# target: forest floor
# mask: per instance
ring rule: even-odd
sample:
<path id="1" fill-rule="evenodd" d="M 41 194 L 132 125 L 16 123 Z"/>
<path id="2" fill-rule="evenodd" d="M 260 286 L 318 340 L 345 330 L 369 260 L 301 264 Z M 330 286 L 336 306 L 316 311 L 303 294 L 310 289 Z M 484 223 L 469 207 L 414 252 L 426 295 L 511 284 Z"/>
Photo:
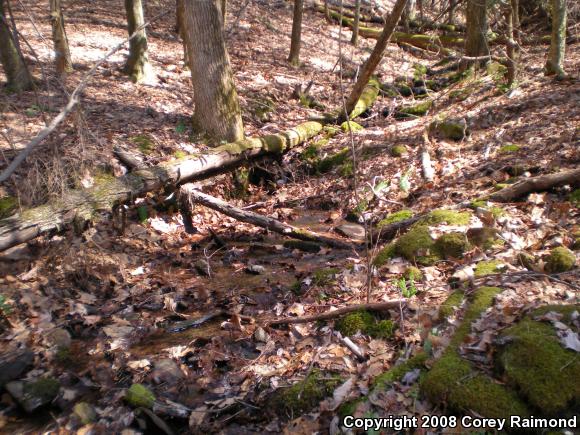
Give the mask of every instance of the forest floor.
<path id="1" fill-rule="evenodd" d="M 309 433 L 338 428 L 337 408 L 362 396 L 371 398 L 352 408 L 357 415 L 436 414 L 445 412 L 445 403 L 429 403 L 410 380 L 376 394 L 376 379 L 400 360 L 426 350 L 431 362 L 442 354 L 463 313 L 459 304 L 443 319 L 438 309 L 463 281 L 468 293 L 483 284 L 504 289 L 469 339 L 483 371 L 489 363 L 492 340 L 538 305 L 578 304 L 578 268 L 553 280 L 543 275 L 546 256 L 554 246 L 573 246 L 580 229 L 580 200 L 563 188 L 531 195 L 520 202 L 462 207 L 471 213 L 467 222 L 440 222 L 429 230 L 436 234 L 494 225 L 504 242 L 489 249 L 471 248 L 459 257 L 419 266 L 424 278 L 400 284 L 411 262 L 396 256 L 368 273 L 368 262 L 384 245 L 380 243 L 360 252 L 321 248 L 316 254 L 288 248 L 285 238 L 197 206 L 193 215 L 194 234 L 185 233 L 182 219 L 159 192 L 134 201 L 123 236 L 107 218 L 80 234 L 69 231 L 11 249 L 0 257 L 0 311 L 6 323 L 0 326 L 2 349 L 21 343 L 34 352 L 27 378 L 50 377 L 58 380 L 59 394 L 51 406 L 26 415 L 7 393 L 0 400 L 0 432 L 119 433 L 128 427 L 150 433 Z M 518 87 L 506 93 L 499 78 L 482 72 L 428 95 L 433 104 L 425 116 L 396 119 L 395 108 L 425 101 L 387 92 L 401 77 L 421 80 L 436 78 L 438 55 L 416 55 L 390 43 L 377 73 L 386 90 L 359 122 L 364 130 L 340 134 L 293 149 L 279 160 L 264 160 L 252 168 L 262 179 L 240 198 L 232 175 L 220 175 L 204 186 L 206 192 L 283 221 L 335 237 L 355 209 L 373 223 L 404 208 L 419 214 L 469 203 L 518 178 L 578 167 L 580 160 L 580 51 L 577 43 L 568 47 L 565 66 L 570 78 L 560 81 L 542 75 L 548 45 L 525 46 Z M 98 71 L 84 93 L 80 108 L 0 191 L 0 196 L 17 195 L 22 207 L 39 204 L 62 193 L 74 181 L 85 187 L 126 170 L 112 156 L 112 147 L 121 145 L 143 155 L 149 165 L 208 148 L 191 129 L 192 93 L 189 71 L 182 66 L 182 46 L 174 31 L 175 17 L 171 14 L 153 23 L 148 32 L 150 56 L 157 82 L 135 86 L 120 71 L 128 50 L 116 52 Z M 305 13 L 300 68 L 287 64 L 292 11 L 288 1 L 231 1 L 227 26 L 228 44 L 248 136 L 278 132 L 323 112 L 291 97 L 296 86 L 314 82 L 309 94 L 328 110 L 340 106 L 358 66 L 376 42 L 362 37 L 358 49 L 349 44 L 350 30 L 326 22 L 323 15 L 308 8 Z M 23 0 L 24 9 L 15 5 L 17 25 L 39 58 L 30 58 L 35 76 L 43 78 L 36 94 L 2 95 L 0 147 L 7 161 L 65 104 L 66 94 L 52 73 L 50 31 L 43 4 Z M 67 29 L 75 71 L 66 81 L 69 92 L 92 65 L 127 35 L 118 2 L 100 0 L 89 5 L 75 0 L 66 4 Z M 266 327 L 264 319 L 320 313 L 321 308 L 366 302 L 370 279 L 372 302 L 406 299 L 406 305 L 383 314 L 396 327 L 386 338 L 357 333 L 350 336 L 359 357 L 343 341 L 338 320 Z M 421 151 L 427 126 L 443 116 L 466 118 L 470 133 L 460 141 L 429 138 L 435 178 L 427 183 L 422 178 Z M 155 394 L 156 406 L 133 409 L 124 398 L 132 384 L 144 384 Z M 321 173 L 316 163 L 353 145 L 360 149 L 356 165 L 346 158 Z M 169 332 L 183 321 L 211 313 L 218 314 L 198 328 Z M 334 377 L 298 385 L 296 407 L 289 403 L 292 384 L 322 374 Z M 494 260 L 499 266 L 491 276 L 473 275 L 478 263 Z M 168 1 L 148 2 L 146 16 L 152 17 L 171 7 Z M 80 403 L 86 403 L 96 414 L 84 425 Z M 534 276 L 522 263 L 522 251 L 532 256 Z M 355 240 L 364 226 L 351 222 L 348 232 Z M 401 157 L 391 155 L 395 144 L 406 147 Z"/>

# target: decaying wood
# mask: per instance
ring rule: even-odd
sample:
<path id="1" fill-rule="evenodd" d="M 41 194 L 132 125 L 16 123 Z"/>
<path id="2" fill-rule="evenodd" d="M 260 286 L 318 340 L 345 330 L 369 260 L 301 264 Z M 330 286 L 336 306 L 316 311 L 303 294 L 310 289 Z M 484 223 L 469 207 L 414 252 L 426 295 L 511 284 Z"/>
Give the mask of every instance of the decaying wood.
<path id="1" fill-rule="evenodd" d="M 267 320 L 266 319 L 265 324 L 270 326 L 272 325 L 289 324 L 306 323 L 321 320 L 330 320 L 344 315 L 353 312 L 361 310 L 374 311 L 383 311 L 400 307 L 406 304 L 406 300 L 393 300 L 393 301 L 352 305 L 333 310 L 329 310 L 322 313 L 308 316 L 298 317 L 290 317 Z"/>
<path id="2" fill-rule="evenodd" d="M 143 160 L 142 157 L 125 149 L 118 146 L 113 147 L 113 153 L 121 163 L 123 163 L 129 170 L 142 169 L 147 166 Z"/>
<path id="3" fill-rule="evenodd" d="M 294 227 L 290 225 L 260 214 L 235 207 L 228 203 L 219 199 L 196 190 L 193 186 L 185 185 L 180 188 L 188 194 L 193 202 L 200 204 L 241 221 L 265 228 L 285 236 L 301 240 L 315 242 L 342 249 L 356 249 L 356 244 L 345 242 L 337 239 L 306 230 Z"/>
<path id="4" fill-rule="evenodd" d="M 528 193 L 544 191 L 551 189 L 551 188 L 568 184 L 573 185 L 580 185 L 580 168 L 579 168 L 551 174 L 528 178 L 494 193 L 489 196 L 490 200 L 501 202 L 508 202 L 523 196 Z"/>

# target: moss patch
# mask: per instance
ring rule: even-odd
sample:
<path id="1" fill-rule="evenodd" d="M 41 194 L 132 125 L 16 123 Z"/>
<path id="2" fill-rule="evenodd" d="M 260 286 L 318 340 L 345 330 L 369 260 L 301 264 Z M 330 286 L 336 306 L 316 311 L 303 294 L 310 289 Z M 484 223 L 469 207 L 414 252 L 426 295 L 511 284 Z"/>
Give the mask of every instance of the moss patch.
<path id="1" fill-rule="evenodd" d="M 444 138 L 459 141 L 465 138 L 467 134 L 467 126 L 464 120 L 456 120 L 448 119 L 450 120 L 433 121 L 429 127 L 431 131 L 438 134 Z"/>
<path id="2" fill-rule="evenodd" d="M 420 264 L 426 265 L 430 265 L 439 259 L 439 257 L 434 249 L 435 245 L 435 241 L 430 235 L 428 227 L 424 225 L 419 225 L 413 227 L 406 233 L 399 238 L 396 243 L 396 253 L 411 261 L 415 261 Z"/>
<path id="3" fill-rule="evenodd" d="M 4 197 L 0 198 L 0 219 L 6 218 L 14 213 L 18 205 L 17 198 L 9 196 Z"/>
<path id="4" fill-rule="evenodd" d="M 551 251 L 547 259 L 546 264 L 546 270 L 551 273 L 558 273 L 567 271 L 573 268 L 575 264 L 576 258 L 574 253 L 570 250 L 564 247 L 557 247 Z"/>
<path id="5" fill-rule="evenodd" d="M 364 130 L 364 127 L 357 123 L 353 121 L 346 121 L 342 123 L 340 127 L 343 132 L 349 132 L 349 127 L 352 132 L 356 132 Z"/>
<path id="6" fill-rule="evenodd" d="M 573 204 L 577 206 L 579 206 L 580 204 L 580 189 L 577 189 L 570 193 L 569 197 L 569 201 Z"/>
<path id="7" fill-rule="evenodd" d="M 133 143 L 137 145 L 139 149 L 143 154 L 148 155 L 152 153 L 156 149 L 156 145 L 154 141 L 149 134 L 140 134 L 130 139 Z"/>
<path id="8" fill-rule="evenodd" d="M 339 386 L 342 380 L 339 376 L 334 374 L 326 375 L 319 370 L 315 369 L 303 380 L 293 385 L 289 388 L 281 388 L 275 392 L 272 402 L 274 409 L 278 410 L 280 414 L 285 416 L 294 417 L 309 411 L 317 405 L 326 397 L 332 394 L 335 389 Z"/>
<path id="9" fill-rule="evenodd" d="M 373 260 L 373 266 L 380 267 L 386 264 L 390 259 L 395 257 L 396 253 L 396 243 L 390 243 L 380 250 Z"/>
<path id="10" fill-rule="evenodd" d="M 298 240 L 288 240 L 283 243 L 283 246 L 289 249 L 297 249 L 306 252 L 316 253 L 320 251 L 321 247 L 320 245 L 314 242 Z"/>
<path id="11" fill-rule="evenodd" d="M 325 158 L 319 161 L 317 165 L 316 165 L 319 172 L 324 173 L 329 171 L 335 167 L 344 164 L 349 158 L 350 154 L 350 150 L 347 146 L 333 155 Z"/>
<path id="12" fill-rule="evenodd" d="M 55 398 L 59 391 L 60 387 L 59 382 L 55 378 L 49 377 L 39 379 L 34 382 L 27 384 L 25 388 L 25 393 L 42 400 L 42 402 L 48 402 Z"/>
<path id="13" fill-rule="evenodd" d="M 456 309 L 460 307 L 464 300 L 465 296 L 463 292 L 458 290 L 450 294 L 447 298 L 439 308 L 439 317 L 441 320 L 449 318 L 454 313 Z"/>
<path id="14" fill-rule="evenodd" d="M 505 264 L 500 261 L 496 260 L 487 260 L 478 262 L 474 271 L 474 277 L 482 277 L 488 275 L 497 273 L 503 271 L 505 268 Z"/>
<path id="15" fill-rule="evenodd" d="M 479 228 L 471 228 L 467 233 L 467 237 L 470 243 L 476 246 L 488 249 L 494 246 L 501 241 L 497 238 L 497 230 L 493 228 L 489 227 L 481 227 Z"/>
<path id="16" fill-rule="evenodd" d="M 434 246 L 438 253 L 444 258 L 461 258 L 465 252 L 469 249 L 470 245 L 465 234 L 460 232 L 454 232 L 450 233 L 444 234 L 437 239 Z"/>
<path id="17" fill-rule="evenodd" d="M 336 281 L 335 275 L 341 271 L 337 268 L 325 268 L 323 269 L 319 269 L 314 272 L 312 279 L 313 284 L 317 286 L 324 286 L 334 284 Z"/>
<path id="18" fill-rule="evenodd" d="M 413 266 L 409 266 L 405 271 L 403 275 L 405 279 L 415 281 L 422 281 L 423 279 L 423 275 L 422 271 L 418 268 Z"/>
<path id="19" fill-rule="evenodd" d="M 501 154 L 505 154 L 514 153 L 520 150 L 520 146 L 519 146 L 515 144 L 506 144 L 500 148 L 498 152 Z"/>
<path id="20" fill-rule="evenodd" d="M 408 152 L 405 146 L 403 145 L 396 145 L 391 148 L 390 152 L 393 157 L 401 157 Z"/>
<path id="21" fill-rule="evenodd" d="M 396 326 L 394 322 L 390 320 L 382 320 L 377 322 L 374 316 L 369 312 L 361 310 L 347 315 L 338 320 L 336 324 L 336 328 L 344 336 L 351 336 L 359 332 L 369 335 L 374 338 L 378 338 L 387 339 L 391 338 L 396 328 Z"/>
<path id="22" fill-rule="evenodd" d="M 388 389 L 393 383 L 401 380 L 406 373 L 415 369 L 425 370 L 425 363 L 428 359 L 428 355 L 422 351 L 416 355 L 405 362 L 395 366 L 378 376 L 373 383 L 373 388 L 378 389 Z"/>
<path id="23" fill-rule="evenodd" d="M 153 406 L 155 399 L 155 395 L 148 388 L 141 384 L 134 384 L 126 391 L 125 399 L 128 404 L 136 408 L 139 407 L 150 408 Z"/>
<path id="24" fill-rule="evenodd" d="M 564 314 L 580 309 L 577 305 L 564 307 L 560 306 L 553 306 L 543 307 L 541 311 L 535 311 L 516 325 L 504 331 L 503 335 L 515 338 L 499 356 L 499 361 L 509 380 L 533 406 L 546 415 L 555 416 L 567 410 L 568 405 L 573 402 L 580 403 L 580 361 L 575 352 L 565 349 L 561 344 L 554 328 L 550 323 L 532 320 L 538 314 L 553 311 Z"/>
<path id="25" fill-rule="evenodd" d="M 439 210 L 435 210 L 429 213 L 428 215 L 421 219 L 421 222 L 429 225 L 433 225 L 445 223 L 451 225 L 468 225 L 470 220 L 471 214 L 470 212 L 461 212 L 450 210 L 441 209 Z"/>
<path id="26" fill-rule="evenodd" d="M 428 113 L 431 108 L 433 104 L 433 100 L 427 100 L 420 103 L 416 104 L 412 106 L 402 107 L 397 111 L 396 116 L 400 118 L 415 117 L 424 116 Z"/>
<path id="27" fill-rule="evenodd" d="M 406 220 L 411 218 L 414 214 L 412 210 L 405 209 L 394 213 L 389 214 L 386 218 L 382 219 L 377 225 L 378 229 L 388 225 Z"/>

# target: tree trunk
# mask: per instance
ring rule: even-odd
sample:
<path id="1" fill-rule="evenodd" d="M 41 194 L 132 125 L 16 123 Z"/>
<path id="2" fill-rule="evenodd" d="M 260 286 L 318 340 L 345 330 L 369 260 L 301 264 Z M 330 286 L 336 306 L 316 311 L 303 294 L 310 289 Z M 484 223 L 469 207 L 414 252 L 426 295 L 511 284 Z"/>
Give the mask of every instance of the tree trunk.
<path id="1" fill-rule="evenodd" d="M 129 75 L 134 82 L 137 83 L 150 80 L 153 74 L 148 58 L 148 54 L 146 30 L 144 28 L 139 31 L 137 36 L 130 41 L 129 50 L 129 57 L 124 68 L 124 72 Z M 128 34 L 132 35 L 138 28 L 144 24 L 144 18 L 142 0 L 124 0 L 125 8 L 127 16 L 128 30 Z"/>
<path id="2" fill-rule="evenodd" d="M 457 0 L 450 0 L 449 5 L 449 10 L 447 23 L 451 25 L 452 25 L 454 21 L 455 9 L 457 2 Z"/>
<path id="3" fill-rule="evenodd" d="M 227 0 L 221 0 L 221 4 L 222 20 L 223 26 L 225 26 L 226 22 L 227 4 Z"/>
<path id="4" fill-rule="evenodd" d="M 487 19 L 487 0 L 468 0 L 466 12 L 466 20 L 467 32 L 465 44 L 465 55 L 468 57 L 477 57 L 489 55 L 489 49 L 487 41 L 488 22 Z M 475 61 L 464 60 L 462 63 L 462 69 L 465 69 Z"/>
<path id="5" fill-rule="evenodd" d="M 325 17 L 328 22 L 330 22 L 331 19 L 330 14 L 330 10 L 328 4 L 328 0 L 324 0 L 324 11 Z"/>
<path id="6" fill-rule="evenodd" d="M 359 77 L 352 90 L 347 100 L 346 107 L 347 114 L 351 114 L 354 110 L 358 101 L 381 59 L 385 49 L 406 5 L 407 0 L 397 0 L 392 11 L 386 21 L 382 32 L 371 54 L 362 67 Z"/>
<path id="7" fill-rule="evenodd" d="M 507 34 L 506 49 L 508 61 L 507 62 L 507 74 L 508 84 L 510 87 L 515 83 L 517 76 L 517 45 L 514 39 L 514 17 L 512 5 L 508 5 L 506 8 L 506 12 Z"/>
<path id="8" fill-rule="evenodd" d="M 403 13 L 403 24 L 406 31 L 408 32 L 410 28 L 410 22 L 414 20 L 416 15 L 415 10 L 416 0 L 408 0 Z"/>
<path id="9" fill-rule="evenodd" d="M 552 26 L 552 30 L 551 43 L 548 58 L 545 67 L 546 75 L 556 75 L 562 78 L 565 74 L 563 67 L 565 53 L 566 33 L 566 23 L 567 19 L 566 0 L 551 0 Z"/>
<path id="10" fill-rule="evenodd" d="M 352 34 L 351 43 L 355 46 L 359 45 L 358 44 L 359 31 L 360 17 L 360 12 L 361 0 L 356 0 L 355 7 L 355 12 L 353 29 Z"/>
<path id="11" fill-rule="evenodd" d="M 205 133 L 209 138 L 218 142 L 222 140 L 232 142 L 242 139 L 244 135 L 240 107 L 224 38 L 220 0 L 199 0 L 194 2 L 185 0 L 185 28 L 194 92 L 195 109 L 194 118 L 194 125 L 196 129 Z"/>
<path id="12" fill-rule="evenodd" d="M 4 9 L 4 0 L 0 0 L 0 59 L 7 77 L 7 88 L 18 92 L 31 89 L 33 84 L 32 78 L 17 48 L 10 29 L 7 24 L 8 21 Z"/>
<path id="13" fill-rule="evenodd" d="M 50 6 L 50 12 L 52 27 L 52 33 L 55 55 L 55 60 L 56 70 L 58 74 L 63 75 L 61 74 L 72 73 L 73 69 L 70 51 L 68 41 L 65 30 L 64 19 L 62 12 L 60 0 L 49 0 Z"/>
<path id="14" fill-rule="evenodd" d="M 511 0 L 511 5 L 513 18 L 514 36 L 515 40 L 519 42 L 521 42 L 521 30 L 519 10 L 519 0 Z"/>
<path id="15" fill-rule="evenodd" d="M 301 30 L 302 26 L 303 4 L 303 0 L 294 0 L 293 19 L 291 42 L 290 52 L 288 60 L 291 65 L 295 66 L 299 66 L 299 56 L 301 44 Z"/>
<path id="16" fill-rule="evenodd" d="M 189 59 L 187 46 L 186 39 L 185 27 L 184 18 L 184 0 L 177 0 L 176 17 L 177 15 L 177 29 L 178 33 L 182 40 L 183 50 L 184 54 L 183 55 L 183 61 L 185 66 L 189 67 Z"/>

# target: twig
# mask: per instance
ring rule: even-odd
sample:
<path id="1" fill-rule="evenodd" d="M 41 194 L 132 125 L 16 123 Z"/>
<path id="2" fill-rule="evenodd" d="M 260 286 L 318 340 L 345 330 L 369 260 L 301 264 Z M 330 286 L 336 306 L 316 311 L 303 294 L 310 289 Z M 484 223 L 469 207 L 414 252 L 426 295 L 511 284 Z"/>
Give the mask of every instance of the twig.
<path id="1" fill-rule="evenodd" d="M 528 276 L 531 277 L 539 277 L 548 279 L 552 281 L 560 284 L 565 285 L 575 290 L 580 291 L 580 286 L 577 285 L 558 278 L 560 276 L 570 274 L 577 274 L 579 270 L 571 270 L 573 271 L 564 272 L 556 274 L 548 274 L 540 272 L 530 271 L 521 271 L 506 273 L 502 273 L 490 274 L 480 277 L 473 279 L 473 282 L 496 278 L 517 277 L 519 276 L 524 277 Z"/>

